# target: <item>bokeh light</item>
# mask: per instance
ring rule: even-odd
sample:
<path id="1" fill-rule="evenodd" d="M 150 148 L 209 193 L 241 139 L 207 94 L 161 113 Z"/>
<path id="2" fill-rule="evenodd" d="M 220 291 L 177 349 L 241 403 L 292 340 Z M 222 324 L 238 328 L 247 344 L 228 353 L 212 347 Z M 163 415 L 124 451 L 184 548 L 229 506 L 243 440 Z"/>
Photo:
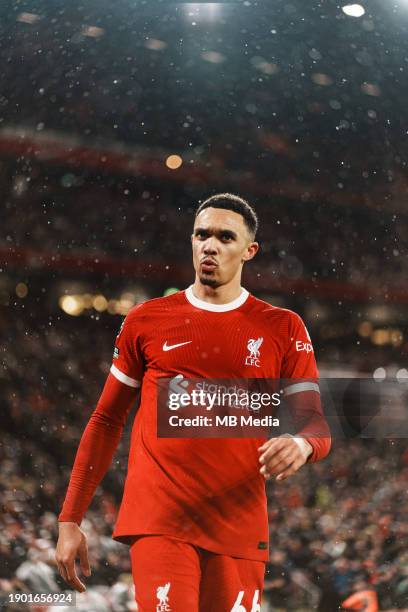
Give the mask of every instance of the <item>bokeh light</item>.
<path id="1" fill-rule="evenodd" d="M 168 156 L 166 160 L 166 165 L 169 169 L 174 170 L 180 168 L 183 162 L 182 158 L 178 155 L 175 154 Z"/>

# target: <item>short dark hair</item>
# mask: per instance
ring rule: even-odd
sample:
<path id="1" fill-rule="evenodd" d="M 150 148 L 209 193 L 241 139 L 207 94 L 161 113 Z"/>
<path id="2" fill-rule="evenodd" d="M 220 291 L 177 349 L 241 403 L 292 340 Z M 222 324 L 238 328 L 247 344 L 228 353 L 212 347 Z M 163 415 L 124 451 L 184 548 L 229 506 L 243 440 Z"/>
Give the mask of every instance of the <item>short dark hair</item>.
<path id="1" fill-rule="evenodd" d="M 239 196 L 229 193 L 220 193 L 210 197 L 200 204 L 196 211 L 195 216 L 196 217 L 205 209 L 210 207 L 222 209 L 230 210 L 239 214 L 243 217 L 246 226 L 252 238 L 255 238 L 258 227 L 258 220 L 256 212 L 248 202 Z"/>

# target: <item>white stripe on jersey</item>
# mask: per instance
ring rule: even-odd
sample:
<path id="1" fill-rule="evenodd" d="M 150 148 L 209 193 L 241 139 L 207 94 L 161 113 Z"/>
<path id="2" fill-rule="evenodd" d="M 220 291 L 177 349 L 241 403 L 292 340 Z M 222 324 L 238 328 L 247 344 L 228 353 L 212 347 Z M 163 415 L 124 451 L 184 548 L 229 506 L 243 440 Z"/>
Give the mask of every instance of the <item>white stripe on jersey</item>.
<path id="1" fill-rule="evenodd" d="M 131 387 L 136 388 L 140 387 L 140 381 L 138 381 L 126 375 L 122 372 L 113 364 L 112 365 L 110 371 L 119 381 Z"/>
<path id="2" fill-rule="evenodd" d="M 300 392 L 309 391 L 315 391 L 320 394 L 320 390 L 318 384 L 309 382 L 303 382 L 301 383 L 296 383 L 285 388 L 284 389 L 284 395 L 289 395 Z"/>

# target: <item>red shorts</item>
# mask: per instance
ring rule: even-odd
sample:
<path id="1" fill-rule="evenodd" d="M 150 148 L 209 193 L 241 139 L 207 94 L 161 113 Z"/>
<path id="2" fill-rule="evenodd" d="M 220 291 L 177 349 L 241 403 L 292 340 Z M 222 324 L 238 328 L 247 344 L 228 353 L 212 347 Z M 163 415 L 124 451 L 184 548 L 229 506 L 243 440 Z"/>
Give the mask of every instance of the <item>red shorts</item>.
<path id="1" fill-rule="evenodd" d="M 230 557 L 209 552 L 177 539 L 165 536 L 141 536 L 130 546 L 132 570 L 135 587 L 138 612 L 259 612 L 264 579 L 265 563 L 261 561 L 254 561 Z"/>

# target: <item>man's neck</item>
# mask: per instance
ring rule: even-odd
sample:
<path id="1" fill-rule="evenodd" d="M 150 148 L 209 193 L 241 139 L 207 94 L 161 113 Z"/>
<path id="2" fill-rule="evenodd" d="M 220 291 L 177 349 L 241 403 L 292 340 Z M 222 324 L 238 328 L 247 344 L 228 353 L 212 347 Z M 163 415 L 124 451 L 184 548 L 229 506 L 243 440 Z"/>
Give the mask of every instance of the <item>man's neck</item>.
<path id="1" fill-rule="evenodd" d="M 238 298 L 242 294 L 243 289 L 239 283 L 227 284 L 214 288 L 207 285 L 204 285 L 196 278 L 192 288 L 194 296 L 200 300 L 214 304 L 226 304 L 231 302 Z"/>

